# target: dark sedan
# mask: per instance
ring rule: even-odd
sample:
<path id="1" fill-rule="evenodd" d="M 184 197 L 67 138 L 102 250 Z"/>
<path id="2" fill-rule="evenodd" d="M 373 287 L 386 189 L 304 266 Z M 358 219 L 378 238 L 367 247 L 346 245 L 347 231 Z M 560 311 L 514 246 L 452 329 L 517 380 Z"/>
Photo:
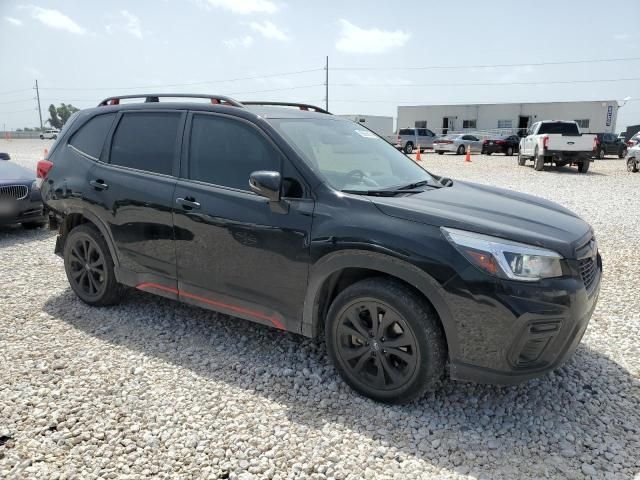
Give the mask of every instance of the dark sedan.
<path id="1" fill-rule="evenodd" d="M 45 225 L 46 219 L 44 215 L 40 189 L 36 181 L 35 173 L 10 161 L 1 161 L 0 166 L 0 225 L 4 225 L 21 223 L 26 228 L 36 228 Z"/>
<path id="2" fill-rule="evenodd" d="M 507 136 L 499 136 L 487 139 L 483 141 L 482 150 L 482 154 L 490 155 L 493 153 L 503 153 L 510 156 L 518 152 L 520 138 L 516 135 L 509 135 Z"/>

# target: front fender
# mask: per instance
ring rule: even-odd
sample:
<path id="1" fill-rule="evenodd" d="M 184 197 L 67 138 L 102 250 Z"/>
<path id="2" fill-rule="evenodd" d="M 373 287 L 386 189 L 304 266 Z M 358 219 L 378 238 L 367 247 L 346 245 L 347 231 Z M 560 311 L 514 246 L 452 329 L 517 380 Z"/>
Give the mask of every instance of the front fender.
<path id="1" fill-rule="evenodd" d="M 397 278 L 411 285 L 423 294 L 431 303 L 439 316 L 444 329 L 450 354 L 453 356 L 457 353 L 458 345 L 457 333 L 454 327 L 451 313 L 443 297 L 441 285 L 432 277 L 424 271 L 413 265 L 395 257 L 377 252 L 362 250 L 344 250 L 330 253 L 319 259 L 310 270 L 308 287 L 303 310 L 302 334 L 309 337 L 317 336 L 324 318 L 321 318 L 320 305 L 322 297 L 323 287 L 331 275 L 346 268 L 360 268 L 377 271 Z"/>

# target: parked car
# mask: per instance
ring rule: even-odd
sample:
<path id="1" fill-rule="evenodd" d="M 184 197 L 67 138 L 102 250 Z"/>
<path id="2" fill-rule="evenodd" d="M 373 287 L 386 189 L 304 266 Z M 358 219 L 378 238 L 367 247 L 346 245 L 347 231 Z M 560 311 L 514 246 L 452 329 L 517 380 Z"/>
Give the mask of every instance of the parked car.
<path id="1" fill-rule="evenodd" d="M 105 99 L 98 107 L 81 111 L 52 148 L 47 160 L 39 162 L 45 202 L 59 231 L 54 251 L 64 259 L 64 267 L 72 290 L 86 304 L 100 306 L 121 302 L 124 285 L 310 337 L 323 336 L 338 373 L 357 391 L 381 402 L 399 403 L 420 397 L 447 369 L 451 378 L 494 383 L 513 383 L 536 377 L 561 365 L 579 345 L 598 298 L 602 264 L 592 228 L 571 211 L 548 200 L 495 187 L 452 180 L 426 171 L 379 137 L 350 122 L 311 105 L 236 101 L 227 97 L 206 96 L 212 103 L 188 102 L 193 95 L 172 95 L 185 98 L 172 104 L 159 95 L 127 96 L 130 102 L 117 104 L 122 97 Z"/>
<path id="2" fill-rule="evenodd" d="M 516 135 L 504 135 L 502 136 L 498 136 L 484 140 L 482 144 L 482 153 L 488 155 L 495 153 L 504 153 L 505 155 L 512 156 L 513 154 L 518 152 L 519 148 L 520 137 Z"/>
<path id="3" fill-rule="evenodd" d="M 596 136 L 592 134 L 581 134 L 576 121 L 567 121 L 549 120 L 534 123 L 529 129 L 527 136 L 521 139 L 518 160 L 518 164 L 522 166 L 529 160 L 533 160 L 535 170 L 543 170 L 545 163 L 554 163 L 558 166 L 563 166 L 573 163 L 577 164 L 579 173 L 586 173 L 589 168 L 593 151 L 595 147 Z"/>
<path id="4" fill-rule="evenodd" d="M 639 132 L 634 135 L 626 142 L 628 147 L 633 147 L 638 145 L 639 143 L 640 145 L 640 132 Z"/>
<path id="5" fill-rule="evenodd" d="M 435 152 L 441 155 L 447 152 L 454 153 L 461 155 L 465 153 L 469 147 L 473 153 L 480 153 L 482 150 L 483 143 L 477 136 L 469 134 L 450 134 L 437 138 L 433 143 L 433 148 Z"/>
<path id="6" fill-rule="evenodd" d="M 626 144 L 622 141 L 613 133 L 596 133 L 596 144 L 593 152 L 593 156 L 599 159 L 604 159 L 606 155 L 616 155 L 621 159 L 625 157 L 627 149 Z"/>
<path id="7" fill-rule="evenodd" d="M 0 225 L 21 224 L 26 228 L 35 228 L 45 225 L 46 219 L 43 213 L 43 207 L 40 190 L 35 173 L 10 161 L 1 161 L 0 166 Z"/>
<path id="8" fill-rule="evenodd" d="M 626 156 L 626 160 L 627 170 L 630 172 L 638 172 L 640 169 L 640 146 L 638 144 L 628 149 Z"/>
<path id="9" fill-rule="evenodd" d="M 10 160 L 10 158 L 11 158 L 9 154 L 4 152 L 0 152 L 0 160 Z"/>
<path id="10" fill-rule="evenodd" d="M 40 134 L 40 139 L 57 139 L 57 138 L 60 133 L 61 132 L 57 129 L 47 129 Z"/>
<path id="11" fill-rule="evenodd" d="M 404 128 L 399 130 L 397 134 L 386 137 L 387 140 L 398 149 L 402 150 L 407 154 L 411 154 L 419 145 L 422 152 L 425 148 L 432 148 L 434 140 L 436 136 L 431 130 L 424 128 Z"/>

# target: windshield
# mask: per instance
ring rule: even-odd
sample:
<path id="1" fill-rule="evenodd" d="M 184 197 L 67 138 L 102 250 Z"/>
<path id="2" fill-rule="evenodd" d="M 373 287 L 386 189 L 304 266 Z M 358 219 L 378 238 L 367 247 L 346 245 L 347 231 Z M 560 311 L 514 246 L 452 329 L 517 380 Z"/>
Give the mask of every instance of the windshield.
<path id="1" fill-rule="evenodd" d="M 291 119 L 270 119 L 269 121 L 278 132 L 293 145 L 307 163 L 332 187 L 338 190 L 350 190 L 357 191 L 391 189 L 404 187 L 408 184 L 426 181 L 435 185 L 436 181 L 431 175 L 409 158 L 398 151 L 386 141 L 362 126 L 349 121 L 332 118 L 293 118 Z"/>

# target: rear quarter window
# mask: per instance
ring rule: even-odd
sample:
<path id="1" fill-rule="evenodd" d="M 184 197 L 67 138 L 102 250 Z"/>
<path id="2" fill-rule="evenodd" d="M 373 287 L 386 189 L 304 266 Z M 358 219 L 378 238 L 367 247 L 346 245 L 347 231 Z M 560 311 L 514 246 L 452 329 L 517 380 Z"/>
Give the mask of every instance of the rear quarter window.
<path id="1" fill-rule="evenodd" d="M 79 151 L 96 159 L 99 159 L 107 136 L 115 118 L 116 113 L 110 113 L 93 117 L 78 130 L 71 138 L 69 143 Z"/>

